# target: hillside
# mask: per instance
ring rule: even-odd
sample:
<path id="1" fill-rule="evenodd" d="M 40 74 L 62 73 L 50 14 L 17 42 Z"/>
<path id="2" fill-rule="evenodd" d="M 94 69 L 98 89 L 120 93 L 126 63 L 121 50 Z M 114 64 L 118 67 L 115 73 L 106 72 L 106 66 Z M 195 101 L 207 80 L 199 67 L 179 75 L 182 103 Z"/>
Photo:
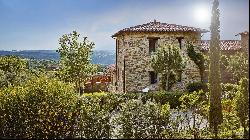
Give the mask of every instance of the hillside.
<path id="1" fill-rule="evenodd" d="M 0 56 L 9 55 L 14 55 L 19 56 L 23 58 L 27 58 L 42 59 L 56 60 L 57 62 L 59 59 L 59 54 L 54 50 L 31 50 L 13 51 L 5 51 L 1 50 L 0 52 Z M 97 64 L 107 65 L 115 63 L 115 51 L 109 50 L 97 50 L 93 52 L 92 59 L 92 63 Z"/>

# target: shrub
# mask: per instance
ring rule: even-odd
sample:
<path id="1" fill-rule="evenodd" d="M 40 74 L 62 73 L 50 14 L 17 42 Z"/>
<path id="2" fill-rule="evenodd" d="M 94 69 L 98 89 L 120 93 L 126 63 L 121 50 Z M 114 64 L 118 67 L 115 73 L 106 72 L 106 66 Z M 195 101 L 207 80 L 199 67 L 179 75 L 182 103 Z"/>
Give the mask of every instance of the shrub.
<path id="1" fill-rule="evenodd" d="M 114 123 L 119 126 L 118 133 L 118 138 L 133 139 L 160 138 L 164 137 L 163 136 L 162 134 L 168 123 L 169 119 L 169 106 L 168 104 L 162 105 L 156 104 L 152 102 L 146 102 L 146 104 L 144 104 L 139 100 L 130 100 L 125 103 L 122 104 L 122 106 L 121 110 L 115 119 Z"/>
<path id="2" fill-rule="evenodd" d="M 61 138 L 66 137 L 72 135 L 74 123 L 75 112 L 73 108 L 77 98 L 76 94 L 74 94 L 72 86 L 64 83 L 55 79 L 48 79 L 44 78 L 37 78 L 29 82 L 24 86 L 9 87 L 0 92 L 0 98 L 0 131 L 0 137 L 21 138 Z"/>
<path id="3" fill-rule="evenodd" d="M 110 100 L 108 100 L 104 103 L 100 104 L 102 98 L 95 98 L 88 96 L 79 96 L 74 91 L 74 87 L 61 81 L 54 79 L 49 79 L 44 77 L 42 78 L 37 78 L 29 82 L 23 86 L 9 87 L 0 92 L 0 138 L 78 138 L 76 137 L 85 138 L 110 138 L 110 127 L 109 123 L 110 113 Z M 103 93 L 102 97 L 105 97 Z"/>
<path id="4" fill-rule="evenodd" d="M 197 91 L 198 93 L 199 90 L 208 91 L 208 87 L 207 84 L 200 82 L 192 82 L 194 83 L 189 83 L 186 88 L 186 89 L 188 92 L 192 92 Z"/>
<path id="5" fill-rule="evenodd" d="M 222 89 L 222 98 L 233 100 L 231 99 L 235 98 L 236 94 L 237 90 L 238 91 L 237 87 L 239 86 L 234 84 L 229 83 L 223 84 L 223 82 L 221 85 Z"/>
<path id="6" fill-rule="evenodd" d="M 85 98 L 86 97 L 92 98 L 99 99 L 99 104 L 105 106 L 105 107 L 110 109 L 109 110 L 111 113 L 112 111 L 117 109 L 120 108 L 121 104 L 122 103 L 123 103 L 129 100 L 133 99 L 137 99 L 139 98 L 139 94 L 137 93 L 116 93 L 100 92 L 96 92 L 92 94 L 90 93 L 84 94 Z"/>
<path id="7" fill-rule="evenodd" d="M 168 103 L 169 103 L 171 109 L 172 108 L 176 108 L 180 106 L 181 105 L 181 101 L 180 103 L 179 99 L 183 93 L 179 92 L 172 92 L 161 91 L 157 92 L 153 92 L 147 93 L 143 95 L 142 96 L 142 101 L 145 102 L 149 100 L 152 101 L 154 100 L 157 104 L 158 103 L 162 105 Z"/>
<path id="8" fill-rule="evenodd" d="M 77 133 L 77 137 L 87 139 L 109 139 L 110 137 L 111 127 L 109 121 L 111 115 L 109 111 L 109 108 L 105 107 L 106 103 L 105 105 L 101 104 L 100 103 L 101 98 L 83 97 L 81 97 L 78 101 L 77 108 L 79 115 L 76 129 L 75 130 Z"/>

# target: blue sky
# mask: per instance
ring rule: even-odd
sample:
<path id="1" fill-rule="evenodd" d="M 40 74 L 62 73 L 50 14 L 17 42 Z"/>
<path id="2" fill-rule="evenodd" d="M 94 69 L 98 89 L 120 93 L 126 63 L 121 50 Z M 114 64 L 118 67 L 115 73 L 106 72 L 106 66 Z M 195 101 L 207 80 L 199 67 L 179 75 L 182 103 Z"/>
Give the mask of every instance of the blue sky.
<path id="1" fill-rule="evenodd" d="M 58 40 L 63 34 L 69 33 L 74 30 L 78 31 L 82 35 L 87 37 L 96 44 L 94 49 L 101 50 L 115 50 L 115 40 L 111 38 L 114 33 L 124 28 L 153 21 L 155 19 L 161 22 L 191 26 L 209 29 L 210 23 L 210 17 L 205 21 L 200 21 L 197 17 L 197 9 L 201 8 L 206 11 L 211 11 L 212 4 L 212 0 L 0 0 L 0 50 L 45 50 L 56 49 L 59 47 Z M 249 0 L 219 0 L 220 4 L 221 18 L 221 39 L 240 39 L 235 34 L 249 29 Z M 203 39 L 209 39 L 210 33 L 206 33 L 203 37 Z"/>

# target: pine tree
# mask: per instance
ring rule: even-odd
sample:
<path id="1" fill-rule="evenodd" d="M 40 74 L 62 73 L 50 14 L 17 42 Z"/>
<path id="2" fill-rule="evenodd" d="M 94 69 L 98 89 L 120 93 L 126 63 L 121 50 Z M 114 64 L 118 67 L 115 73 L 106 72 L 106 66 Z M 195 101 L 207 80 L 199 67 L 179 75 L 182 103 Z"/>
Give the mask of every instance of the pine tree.
<path id="1" fill-rule="evenodd" d="M 220 65 L 220 48 L 219 44 L 220 36 L 220 32 L 219 28 L 220 28 L 219 14 L 219 10 L 218 8 L 219 4 L 218 0 L 214 0 L 213 2 L 212 15 L 210 29 L 211 33 L 210 48 L 209 55 L 210 59 L 209 76 L 209 81 L 210 99 L 209 118 L 210 127 L 212 131 L 212 132 L 215 136 L 215 138 L 217 138 L 218 130 L 218 126 L 222 123 L 223 119 L 222 111 L 221 98 L 221 84 Z"/>

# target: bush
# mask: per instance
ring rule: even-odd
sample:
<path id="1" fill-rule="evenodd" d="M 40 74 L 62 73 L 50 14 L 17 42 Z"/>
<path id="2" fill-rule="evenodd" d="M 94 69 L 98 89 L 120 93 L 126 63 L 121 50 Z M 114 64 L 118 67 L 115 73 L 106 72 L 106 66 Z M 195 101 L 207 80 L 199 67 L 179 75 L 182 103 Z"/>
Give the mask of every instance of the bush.
<path id="1" fill-rule="evenodd" d="M 129 100 L 135 99 L 139 99 L 141 95 L 141 100 L 145 103 L 148 101 L 154 101 L 162 105 L 168 103 L 170 103 L 169 104 L 171 108 L 175 108 L 181 105 L 179 99 L 183 93 L 179 92 L 174 92 L 158 91 L 160 92 L 141 93 L 108 93 L 104 92 L 96 93 L 98 92 L 91 94 L 92 93 L 85 94 L 83 95 L 87 97 L 98 98 L 100 99 L 100 104 L 109 104 L 109 107 L 113 108 L 113 110 L 121 107 L 121 103 L 124 103 Z"/>
<path id="2" fill-rule="evenodd" d="M 122 106 L 121 110 L 118 114 L 117 117 L 114 122 L 120 129 L 118 129 L 118 138 L 133 139 L 144 139 L 149 138 L 147 139 L 163 138 L 163 132 L 166 128 L 167 125 L 169 121 L 169 104 L 163 105 L 156 104 L 152 102 L 146 102 L 146 104 L 144 104 L 139 100 L 130 100 L 125 103 L 122 104 Z"/>
<path id="3" fill-rule="evenodd" d="M 61 81 L 54 79 L 49 79 L 45 77 L 41 78 L 37 78 L 29 82 L 23 86 L 9 87 L 0 92 L 0 138 L 78 138 L 76 137 L 85 138 L 110 138 L 110 127 L 109 123 L 110 113 L 110 99 L 106 103 L 100 104 L 102 98 L 96 98 L 85 96 L 80 97 L 74 91 L 74 87 Z"/>
<path id="4" fill-rule="evenodd" d="M 41 79 L 35 79 L 29 82 L 23 87 L 19 86 L 13 87 L 9 87 L 0 92 L 0 130 L 0 137 L 19 138 L 61 138 L 66 137 L 71 135 L 73 131 L 74 121 L 74 117 L 77 117 L 74 114 L 74 105 L 77 101 L 77 97 L 74 93 L 73 87 L 60 81 L 53 79 L 39 78 Z"/>
<path id="5" fill-rule="evenodd" d="M 237 87 L 239 86 L 234 84 L 229 83 L 223 84 L 222 82 L 221 86 L 222 84 L 221 88 L 222 86 L 222 98 L 227 99 L 233 100 L 231 99 L 235 98 L 236 94 L 237 90 L 238 91 Z"/>
<path id="6" fill-rule="evenodd" d="M 108 107 L 104 106 L 109 104 L 100 104 L 100 98 L 85 97 L 81 97 L 78 101 L 77 108 L 79 115 L 77 123 L 77 126 L 75 130 L 77 133 L 76 137 L 77 136 L 78 138 L 91 139 L 109 139 L 111 135 L 110 133 L 111 131 L 111 127 L 109 121 L 111 115 Z"/>
<path id="7" fill-rule="evenodd" d="M 186 88 L 187 91 L 191 93 L 192 92 L 196 91 L 197 92 L 200 90 L 202 90 L 206 92 L 207 90 L 208 92 L 208 85 L 206 83 L 198 82 L 192 82 L 194 83 L 189 83 Z"/>
<path id="8" fill-rule="evenodd" d="M 172 108 L 176 108 L 180 106 L 181 105 L 181 101 L 180 103 L 179 99 L 183 93 L 179 92 L 172 92 L 161 91 L 157 92 L 153 92 L 147 93 L 143 95 L 142 96 L 142 101 L 145 102 L 149 100 L 152 101 L 154 100 L 157 104 L 158 103 L 162 105 L 168 103 L 169 103 L 171 109 Z"/>

